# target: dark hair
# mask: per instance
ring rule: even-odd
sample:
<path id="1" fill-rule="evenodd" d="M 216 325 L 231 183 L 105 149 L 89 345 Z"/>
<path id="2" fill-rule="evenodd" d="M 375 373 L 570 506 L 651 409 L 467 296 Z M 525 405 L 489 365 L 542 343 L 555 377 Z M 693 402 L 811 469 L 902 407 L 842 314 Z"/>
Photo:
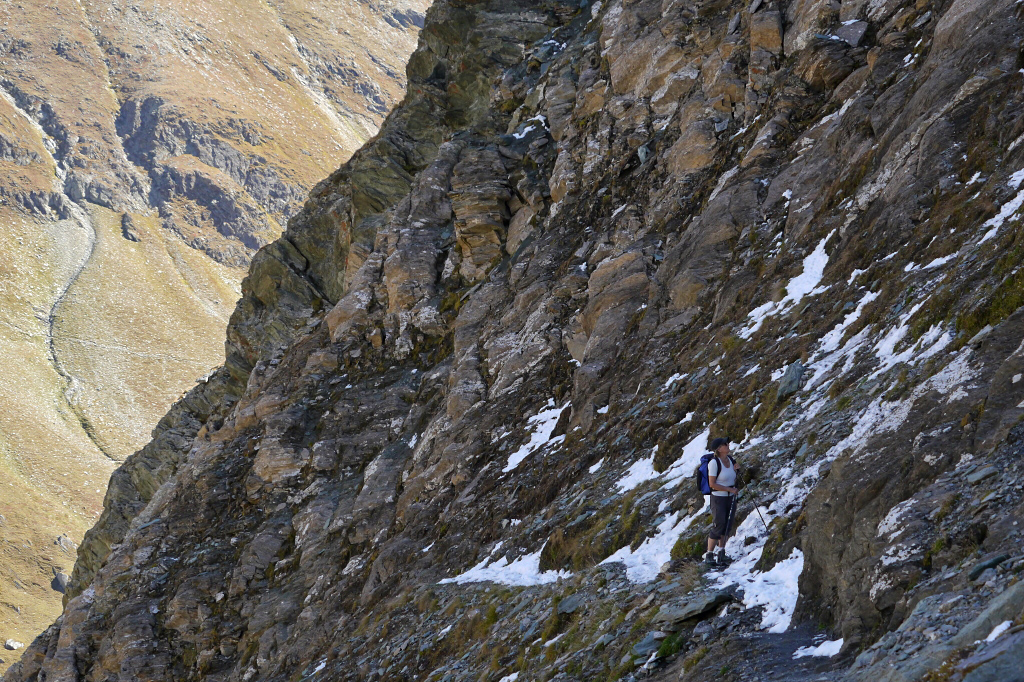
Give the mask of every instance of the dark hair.
<path id="1" fill-rule="evenodd" d="M 718 448 L 724 445 L 730 444 L 730 439 L 723 437 L 719 437 L 712 440 L 709 447 L 712 452 L 717 452 Z"/>

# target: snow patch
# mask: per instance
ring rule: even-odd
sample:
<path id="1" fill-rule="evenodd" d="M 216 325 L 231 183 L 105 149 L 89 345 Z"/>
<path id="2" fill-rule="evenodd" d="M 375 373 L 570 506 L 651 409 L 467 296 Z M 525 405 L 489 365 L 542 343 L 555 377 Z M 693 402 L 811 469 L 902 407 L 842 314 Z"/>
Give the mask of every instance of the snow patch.
<path id="1" fill-rule="evenodd" d="M 808 367 L 813 373 L 805 386 L 805 390 L 811 390 L 820 383 L 836 364 L 841 360 L 852 358 L 863 339 L 858 335 L 848 340 L 846 344 L 840 349 L 839 345 L 848 328 L 853 325 L 860 316 L 866 306 L 878 297 L 878 293 L 868 292 L 861 299 L 854 310 L 850 313 L 835 327 L 822 337 Z"/>
<path id="2" fill-rule="evenodd" d="M 990 239 L 995 237 L 999 230 L 1008 219 L 1015 215 L 1024 203 L 1024 190 L 1021 190 L 1011 199 L 1002 206 L 998 214 L 982 225 L 983 228 L 987 227 L 991 228 L 985 234 L 978 243 L 979 246 Z M 1012 190 L 1018 190 L 1024 181 L 1024 168 L 1011 175 L 1008 185 Z"/>
<path id="3" fill-rule="evenodd" d="M 839 654 L 844 642 L 843 637 L 838 640 L 830 641 L 826 641 L 816 646 L 810 646 L 800 647 L 793 655 L 794 659 L 805 657 L 833 657 Z"/>
<path id="4" fill-rule="evenodd" d="M 987 642 L 991 642 L 995 640 L 1013 625 L 1013 621 L 1008 621 L 1003 622 L 996 626 L 992 630 L 985 640 Z"/>
<path id="5" fill-rule="evenodd" d="M 649 457 L 638 460 L 632 464 L 623 477 L 615 483 L 621 494 L 629 491 L 649 480 L 659 477 L 659 473 L 654 469 L 653 464 L 657 451 L 657 446 L 655 446 Z"/>
<path id="6" fill-rule="evenodd" d="M 678 381 L 686 378 L 687 374 L 674 373 L 665 383 L 663 387 L 663 391 L 667 389 L 674 383 Z"/>
<path id="7" fill-rule="evenodd" d="M 541 113 L 523 122 L 527 124 L 533 122 L 539 123 L 541 128 L 548 130 L 547 120 Z M 513 133 L 513 137 L 516 139 L 523 139 L 529 133 L 539 128 L 534 125 L 527 125 L 521 132 Z"/>
<path id="8" fill-rule="evenodd" d="M 691 477 L 700 460 L 701 456 L 707 451 L 707 445 L 710 434 L 710 425 L 695 436 L 683 447 L 683 451 L 674 463 L 664 473 L 658 473 L 654 468 L 653 464 L 658 450 L 658 445 L 653 448 L 650 456 L 633 462 L 623 477 L 616 482 L 619 493 L 625 493 L 650 480 L 661 479 L 671 488 L 676 488 L 682 481 Z M 692 414 L 688 414 L 680 423 L 684 423 L 692 418 Z"/>
<path id="9" fill-rule="evenodd" d="M 881 558 L 881 564 L 884 566 L 891 566 L 901 564 L 905 562 L 922 548 L 917 543 L 909 545 L 895 545 L 888 548 Z"/>
<path id="10" fill-rule="evenodd" d="M 759 572 L 754 568 L 762 554 L 767 534 L 763 527 L 759 531 L 753 524 L 761 524 L 760 518 L 755 513 L 748 516 L 737 530 L 736 537 L 755 536 L 759 540 L 750 546 L 740 546 L 740 542 L 734 542 L 726 549 L 734 563 L 720 572 L 708 574 L 716 579 L 714 587 L 721 589 L 737 584 L 743 591 L 743 603 L 746 608 L 763 607 L 760 628 L 772 633 L 783 633 L 789 628 L 799 594 L 798 585 L 804 562 L 804 554 L 795 547 L 789 557 L 779 562 L 769 571 Z"/>
<path id="11" fill-rule="evenodd" d="M 722 174 L 712 193 L 708 199 L 706 204 L 710 204 L 724 188 L 727 183 L 736 175 L 739 169 L 738 166 L 736 166 Z"/>
<path id="12" fill-rule="evenodd" d="M 791 280 L 786 287 L 787 294 L 779 303 L 769 302 L 757 307 L 748 314 L 749 322 L 747 326 L 739 331 L 738 335 L 744 339 L 748 339 L 757 331 L 768 317 L 785 312 L 798 303 L 805 297 L 816 295 L 825 291 L 829 287 L 819 287 L 828 259 L 825 247 L 835 231 L 833 230 L 819 243 L 812 253 L 804 259 L 802 272 Z"/>
<path id="13" fill-rule="evenodd" d="M 694 471 L 699 464 L 701 456 L 708 451 L 707 446 L 710 435 L 710 425 L 685 444 L 681 456 L 661 475 L 670 488 L 676 488 L 685 480 L 690 479 Z"/>
<path id="14" fill-rule="evenodd" d="M 940 267 L 951 261 L 955 259 L 956 255 L 955 253 L 944 257 L 939 257 L 930 262 L 923 267 L 924 270 L 928 270 Z"/>
<path id="15" fill-rule="evenodd" d="M 475 566 L 456 577 L 441 580 L 439 584 L 462 584 L 488 581 L 504 585 L 521 587 L 541 585 L 555 582 L 559 579 L 569 577 L 569 571 L 540 571 L 539 565 L 542 548 L 536 552 L 520 557 L 509 563 L 505 555 L 492 563 L 489 556 Z"/>
<path id="16" fill-rule="evenodd" d="M 904 525 L 903 521 L 905 517 L 911 510 L 914 504 L 913 497 L 895 505 L 879 523 L 876 534 L 879 538 L 884 536 L 890 542 L 904 530 Z"/>
<path id="17" fill-rule="evenodd" d="M 671 559 L 671 550 L 679 538 L 692 524 L 695 520 L 708 511 L 709 505 L 706 499 L 704 506 L 697 512 L 681 520 L 678 513 L 671 514 L 658 526 L 655 535 L 644 541 L 635 551 L 626 545 L 604 560 L 601 564 L 620 563 L 624 565 L 627 577 L 633 583 L 643 583 L 652 581 L 658 576 L 661 566 Z"/>
<path id="18" fill-rule="evenodd" d="M 531 438 L 510 455 L 507 465 L 502 471 L 507 473 L 515 469 L 528 456 L 544 446 L 563 441 L 565 436 L 551 437 L 560 416 L 566 406 L 561 407 L 555 406 L 554 399 L 549 399 L 545 409 L 527 420 L 527 428 L 531 430 Z"/>

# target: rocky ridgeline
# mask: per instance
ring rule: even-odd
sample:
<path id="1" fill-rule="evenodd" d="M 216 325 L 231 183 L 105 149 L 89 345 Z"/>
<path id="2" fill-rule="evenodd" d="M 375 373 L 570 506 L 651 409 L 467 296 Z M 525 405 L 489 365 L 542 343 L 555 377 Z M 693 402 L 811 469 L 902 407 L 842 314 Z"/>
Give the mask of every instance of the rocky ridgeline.
<path id="1" fill-rule="evenodd" d="M 229 330 L 226 366 L 174 406 L 146 447 L 114 474 L 103 517 L 82 543 L 62 618 L 38 638 L 4 680 L 543 680 L 554 679 L 1017 680 L 1024 665 L 1024 556 L 1021 549 L 1024 326 L 1019 218 L 1024 180 L 1020 10 L 1013 0 L 652 1 L 567 4 L 506 1 L 434 4 L 408 68 L 409 92 L 375 139 L 315 190 L 284 236 L 256 254 Z M 707 570 L 699 563 L 708 517 L 691 475 L 709 437 L 733 437 L 746 474 L 730 568 Z"/>

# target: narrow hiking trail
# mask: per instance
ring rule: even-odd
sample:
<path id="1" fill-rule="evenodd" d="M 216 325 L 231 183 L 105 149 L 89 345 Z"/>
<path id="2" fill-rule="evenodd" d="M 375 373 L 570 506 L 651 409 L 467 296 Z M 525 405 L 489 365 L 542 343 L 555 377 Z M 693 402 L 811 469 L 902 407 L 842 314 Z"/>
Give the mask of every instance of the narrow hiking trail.
<path id="1" fill-rule="evenodd" d="M 57 282 L 57 291 L 42 321 L 44 326 L 46 348 L 50 363 L 64 385 L 61 392 L 63 403 L 70 412 L 69 417 L 80 425 L 85 434 L 103 456 L 114 462 L 119 462 L 99 440 L 85 413 L 76 403 L 76 396 L 80 389 L 80 381 L 66 369 L 60 358 L 55 340 L 60 308 L 65 302 L 72 288 L 82 275 L 96 251 L 97 239 L 96 231 L 86 210 L 73 201 L 66 193 L 64 185 L 67 173 L 65 160 L 57 155 L 61 147 L 34 117 L 20 105 L 17 98 L 3 86 L 0 94 L 17 113 L 26 121 L 39 137 L 48 160 L 53 169 L 52 191 L 60 205 L 70 213 L 71 217 L 67 222 L 76 223 L 84 233 L 84 241 L 70 229 L 60 231 L 55 240 L 57 256 L 56 261 L 66 265 L 68 271 L 62 282 Z"/>
<path id="2" fill-rule="evenodd" d="M 60 308 L 65 302 L 71 289 L 80 278 L 96 252 L 97 236 L 95 228 L 86 210 L 69 200 L 68 204 L 75 221 L 85 229 L 87 237 L 87 250 L 80 258 L 71 275 L 66 281 L 50 308 L 46 322 L 46 340 L 49 357 L 54 369 L 66 384 L 62 394 L 66 405 L 85 433 L 100 453 L 113 462 L 120 463 L 120 459 L 116 458 L 101 441 L 84 410 L 77 403 L 77 398 L 81 388 L 81 381 L 67 370 L 61 361 L 55 340 Z"/>

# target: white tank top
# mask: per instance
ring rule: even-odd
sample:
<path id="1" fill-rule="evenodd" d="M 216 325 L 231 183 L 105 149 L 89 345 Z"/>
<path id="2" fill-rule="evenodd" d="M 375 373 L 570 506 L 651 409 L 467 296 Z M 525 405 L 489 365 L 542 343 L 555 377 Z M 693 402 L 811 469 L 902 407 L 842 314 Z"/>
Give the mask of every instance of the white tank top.
<path id="1" fill-rule="evenodd" d="M 721 486 L 726 487 L 734 487 L 736 482 L 736 472 L 734 467 L 728 457 L 726 458 L 729 463 L 728 467 L 722 467 L 719 458 L 716 457 L 709 462 L 708 467 L 709 478 L 717 476 L 716 483 Z M 723 491 L 712 489 L 712 495 L 717 496 L 728 496 L 730 493 Z"/>

